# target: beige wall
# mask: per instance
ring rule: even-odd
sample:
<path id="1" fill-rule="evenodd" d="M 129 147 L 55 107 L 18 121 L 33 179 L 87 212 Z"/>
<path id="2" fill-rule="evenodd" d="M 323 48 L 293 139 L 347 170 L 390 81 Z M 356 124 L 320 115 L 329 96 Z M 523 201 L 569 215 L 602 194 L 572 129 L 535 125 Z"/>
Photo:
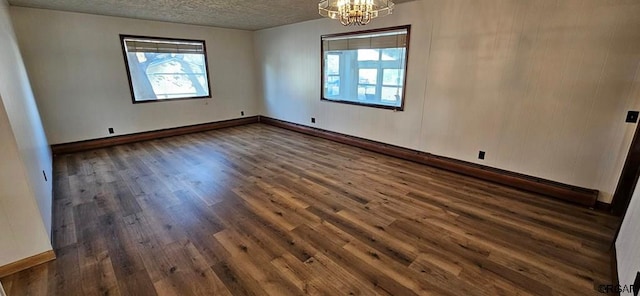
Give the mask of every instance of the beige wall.
<path id="1" fill-rule="evenodd" d="M 618 237 L 616 241 L 618 276 L 620 285 L 633 285 L 636 273 L 640 271 L 640 188 L 640 184 L 637 184 L 630 204 L 626 214 Z M 621 296 L 631 296 L 631 293 L 622 293 Z"/>
<path id="2" fill-rule="evenodd" d="M 320 101 L 320 35 L 360 29 L 343 27 L 336 21 L 323 19 L 258 31 L 255 35 L 256 55 L 261 77 L 259 83 L 263 91 L 263 115 L 311 126 L 310 117 L 316 117 L 316 127 L 544 178 L 601 191 L 600 201 L 610 202 L 636 125 L 623 123 L 627 110 L 640 108 L 640 78 L 637 74 L 640 55 L 640 3 L 632 1 L 568 0 L 552 1 L 518 1 L 424 0 L 399 5 L 393 15 L 373 21 L 366 29 L 408 24 L 412 25 L 405 112 L 400 112 Z M 478 150 L 487 151 L 486 161 L 477 160 Z"/>
<path id="3" fill-rule="evenodd" d="M 258 115 L 258 107 L 255 83 L 252 32 L 92 15 L 16 7 L 11 7 L 11 13 L 19 42 L 39 105 L 48 139 L 53 144 L 105 137 L 109 136 L 106 129 L 113 127 L 117 135 L 189 125 L 241 117 L 240 112 L 245 110 L 245 116 Z M 132 105 L 120 41 L 119 34 L 129 34 L 206 40 L 213 99 L 164 102 Z"/>
<path id="4" fill-rule="evenodd" d="M 4 0 L 0 0 L 0 202 L 0 266 L 50 250 L 51 246 L 49 239 L 51 227 L 51 179 L 48 183 L 43 179 L 42 170 L 51 176 L 51 157 L 38 112 L 18 47 L 8 11 L 8 3 Z"/>

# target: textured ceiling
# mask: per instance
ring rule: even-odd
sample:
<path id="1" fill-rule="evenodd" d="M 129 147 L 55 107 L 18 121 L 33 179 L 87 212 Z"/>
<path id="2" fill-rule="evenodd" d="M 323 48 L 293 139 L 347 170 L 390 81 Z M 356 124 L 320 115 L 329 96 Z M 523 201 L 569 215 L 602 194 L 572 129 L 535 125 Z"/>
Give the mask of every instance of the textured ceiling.
<path id="1" fill-rule="evenodd" d="M 272 0 L 268 1 L 246 0 L 9 0 L 10 5 L 86 13 L 142 19 L 240 29 L 251 30 L 256 30 L 304 21 L 320 18 L 317 9 L 318 1 L 310 0 Z M 412 0 L 397 0 L 396 3 L 408 2 Z"/>

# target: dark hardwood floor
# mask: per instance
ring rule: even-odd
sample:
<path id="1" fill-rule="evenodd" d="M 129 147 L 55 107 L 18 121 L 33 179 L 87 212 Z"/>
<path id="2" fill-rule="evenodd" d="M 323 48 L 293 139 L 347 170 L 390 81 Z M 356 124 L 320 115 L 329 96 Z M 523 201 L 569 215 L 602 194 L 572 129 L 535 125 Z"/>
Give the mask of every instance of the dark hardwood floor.
<path id="1" fill-rule="evenodd" d="M 296 295 L 599 295 L 597 285 L 611 283 L 609 247 L 617 220 L 605 214 L 517 190 L 328 141 L 261 124 L 256 124 L 59 156 L 55 158 L 54 246 L 58 259 L 2 279 L 7 295 Z"/>

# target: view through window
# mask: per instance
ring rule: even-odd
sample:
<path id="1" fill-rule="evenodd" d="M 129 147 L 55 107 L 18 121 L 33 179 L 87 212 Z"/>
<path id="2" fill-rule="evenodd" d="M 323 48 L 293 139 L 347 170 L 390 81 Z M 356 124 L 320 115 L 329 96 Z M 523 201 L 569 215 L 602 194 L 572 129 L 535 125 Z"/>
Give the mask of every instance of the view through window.
<path id="1" fill-rule="evenodd" d="M 323 71 L 322 80 L 323 90 L 322 99 L 326 100 L 379 107 L 399 110 L 403 109 L 404 90 L 408 44 L 409 26 L 368 31 L 322 36 L 322 65 Z"/>
<path id="2" fill-rule="evenodd" d="M 170 39 L 121 35 L 121 40 L 124 52 L 130 86 L 134 103 L 141 102 L 149 102 L 163 100 L 197 98 L 206 98 L 210 97 L 209 77 L 207 68 L 206 49 L 204 41 L 192 40 Z"/>

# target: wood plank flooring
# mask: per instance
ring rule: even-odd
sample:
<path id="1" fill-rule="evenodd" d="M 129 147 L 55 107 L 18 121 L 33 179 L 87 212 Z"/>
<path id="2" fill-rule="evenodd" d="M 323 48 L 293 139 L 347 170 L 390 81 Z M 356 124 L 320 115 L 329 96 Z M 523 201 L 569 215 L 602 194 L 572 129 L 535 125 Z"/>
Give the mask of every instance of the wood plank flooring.
<path id="1" fill-rule="evenodd" d="M 420 295 L 599 295 L 597 285 L 611 282 L 608 250 L 617 220 L 611 216 L 547 198 L 332 142 L 261 124 L 254 124 L 55 157 L 54 244 L 57 260 L 2 279 L 7 295 Z"/>

